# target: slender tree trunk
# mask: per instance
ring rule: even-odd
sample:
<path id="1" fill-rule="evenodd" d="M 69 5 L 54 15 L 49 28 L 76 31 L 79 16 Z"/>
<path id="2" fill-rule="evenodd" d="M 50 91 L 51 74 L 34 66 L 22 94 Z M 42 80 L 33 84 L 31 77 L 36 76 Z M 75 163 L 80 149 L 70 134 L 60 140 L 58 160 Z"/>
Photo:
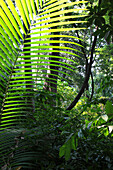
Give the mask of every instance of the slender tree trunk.
<path id="1" fill-rule="evenodd" d="M 54 93 L 57 93 L 57 82 L 58 76 L 57 78 L 58 74 L 58 71 L 56 71 L 60 68 L 56 65 L 58 65 L 59 57 L 60 53 L 58 52 L 50 52 L 49 55 L 50 55 L 49 60 L 51 60 L 51 62 L 49 62 L 48 71 L 49 74 L 46 76 L 50 79 L 47 79 L 44 85 L 44 89 L 50 91 Z M 51 41 L 55 41 L 59 41 L 60 40 L 60 37 L 53 37 L 55 38 L 50 38 Z M 51 46 L 59 46 L 60 44 L 59 42 L 57 43 L 53 43 L 51 42 L 50 45 Z M 60 33 L 56 32 L 54 32 L 53 35 L 60 35 Z M 58 49 L 53 47 L 51 50 L 60 50 Z M 53 26 L 55 27 L 52 27 L 52 29 L 57 29 L 57 26 Z M 58 58 L 51 57 L 51 55 L 54 56 L 58 56 Z M 52 80 L 53 79 L 55 80 Z"/>
<path id="2" fill-rule="evenodd" d="M 33 90 L 33 86 L 32 73 L 31 60 L 32 62 L 31 57 L 26 58 L 25 56 L 24 61 L 27 60 L 31 61 L 29 62 L 25 62 L 25 64 L 29 64 L 29 66 L 25 65 L 24 67 L 25 69 L 25 75 L 26 77 L 30 76 L 32 78 L 25 78 L 26 82 L 25 80 L 26 88 L 27 93 L 28 91 L 27 96 L 28 96 L 27 99 L 27 103 L 26 101 L 27 105 L 31 105 L 31 112 L 33 113 L 35 110 L 35 106 L 33 97 L 31 98 L 29 98 L 29 94 L 30 96 L 32 95 L 28 92 L 32 92 Z M 30 57 L 31 53 L 29 52 L 31 48 L 31 43 L 30 45 L 31 40 L 26 40 L 27 38 L 31 38 L 30 34 L 29 36 L 28 34 L 30 33 L 30 26 L 28 23 L 29 29 L 29 30 L 27 30 L 24 24 L 24 27 L 27 34 L 27 35 L 26 37 L 24 34 L 24 48 L 27 47 L 29 47 L 29 49 L 23 49 L 23 52 L 28 52 L 24 54 L 24 56 L 29 55 Z M 30 44 L 25 44 L 25 43 L 29 43 Z M 30 72 L 29 73 L 29 74 L 26 73 Z"/>
<path id="3" fill-rule="evenodd" d="M 44 89 L 48 90 L 52 92 L 57 93 L 57 82 L 58 76 L 57 78 L 58 72 L 56 71 L 60 68 L 57 66 L 53 66 L 52 64 L 56 65 L 54 64 L 58 65 L 59 58 L 49 57 L 49 61 L 50 59 L 51 61 L 51 62 L 49 62 L 50 65 L 48 67 L 49 71 L 47 72 L 49 73 L 48 78 L 51 78 L 46 80 L 48 81 L 45 82 Z M 59 56 L 60 55 L 59 52 L 50 52 L 49 55 L 55 56 Z M 59 43 L 52 43 L 49 45 L 54 46 L 59 46 Z M 58 37 L 54 37 L 56 38 L 52 38 L 49 40 L 57 40 L 61 39 Z M 53 50 L 57 50 L 59 49 L 53 48 L 51 49 Z M 58 35 L 58 33 L 54 33 L 54 35 Z M 54 29 L 56 29 L 55 27 Z M 53 61 L 52 63 L 52 61 L 52 59 Z M 55 62 L 56 61 L 58 62 Z M 55 80 L 52 80 L 53 79 Z"/>
<path id="4" fill-rule="evenodd" d="M 24 35 L 24 40 L 25 38 L 24 43 L 30 43 L 28 44 L 24 44 L 24 48 L 27 47 L 29 47 L 29 49 L 24 49 L 23 52 L 25 52 L 30 51 L 31 47 L 31 43 L 30 45 L 31 40 L 26 40 L 26 38 L 32 38 L 30 37 L 32 36 L 28 35 L 25 37 Z M 32 76 L 32 69 L 30 65 L 29 66 L 25 66 L 25 72 L 25 76 Z M 26 85 L 26 88 L 33 88 L 33 85 L 30 85 L 34 83 L 33 82 L 31 79 L 32 78 L 27 78 L 25 79 L 30 81 L 26 81 L 26 84 L 30 84 L 28 85 Z M 25 64 L 31 64 L 31 58 L 31 57 L 27 58 L 24 58 L 24 60 L 27 60 L 25 59 L 30 60 L 30 62 L 25 62 Z M 24 24 L 24 27 L 27 34 L 31 32 L 29 30 L 27 33 L 27 30 L 25 26 Z M 29 52 L 27 53 L 25 53 L 24 56 L 32 54 Z M 26 73 L 30 72 L 31 73 L 27 74 Z M 28 91 L 31 89 L 26 89 Z M 30 26 L 29 24 L 29 28 L 30 30 Z"/>

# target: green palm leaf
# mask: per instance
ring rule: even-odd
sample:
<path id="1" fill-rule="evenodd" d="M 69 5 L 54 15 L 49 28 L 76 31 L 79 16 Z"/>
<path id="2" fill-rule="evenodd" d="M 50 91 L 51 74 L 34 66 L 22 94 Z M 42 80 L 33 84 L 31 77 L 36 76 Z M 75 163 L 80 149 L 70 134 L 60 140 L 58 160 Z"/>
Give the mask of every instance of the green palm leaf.
<path id="1" fill-rule="evenodd" d="M 76 49 L 65 47 L 67 43 L 76 45 L 81 46 L 75 42 L 59 40 L 64 37 L 71 38 L 78 40 L 75 36 L 70 36 L 69 31 L 79 30 L 84 28 L 72 28 L 70 27 L 65 29 L 65 25 L 67 25 L 79 23 L 83 23 L 85 21 L 69 21 L 70 18 L 78 18 L 83 17 L 83 15 L 76 15 L 81 9 L 73 7 L 82 2 L 77 2 L 69 3 L 65 0 L 61 1 L 52 0 L 47 2 L 40 0 L 0 0 L 0 21 L 1 25 L 0 30 L 0 63 L 0 106 L 1 110 L 0 115 L 0 121 L 1 135 L 5 129 L 11 129 L 11 127 L 17 125 L 21 122 L 22 116 L 26 119 L 26 115 L 35 112 L 34 109 L 35 105 L 34 100 L 35 95 L 39 89 L 37 88 L 41 81 L 47 81 L 51 82 L 55 85 L 54 78 L 55 77 L 62 79 L 62 74 L 66 74 L 68 78 L 70 75 L 64 72 L 63 68 L 73 72 L 75 68 L 69 63 L 76 62 L 68 58 L 67 55 L 71 55 L 79 57 L 76 53 Z M 11 146 L 9 150 L 6 147 L 7 154 L 3 152 L 3 148 L 0 144 L 0 154 L 2 158 L 10 152 Z M 12 141 L 14 137 L 9 137 L 11 138 L 6 138 L 6 146 L 8 143 L 8 141 Z M 59 35 L 59 32 L 64 32 L 64 31 L 68 33 L 67 35 Z M 66 14 L 71 12 L 76 13 L 71 16 Z M 63 52 L 64 57 L 57 55 L 55 55 Z M 72 7 L 71 9 L 65 10 L 66 7 Z M 60 39 L 56 40 L 54 39 L 55 37 Z M 3 140 L 1 140 L 1 144 L 3 144 Z M 49 78 L 49 75 L 54 76 Z M 86 3 L 83 0 L 82 3 Z M 68 19 L 68 22 L 65 20 Z M 53 66 L 53 69 L 50 67 Z M 68 51 L 71 50 L 72 52 Z M 36 89 L 36 91 L 33 90 Z"/>

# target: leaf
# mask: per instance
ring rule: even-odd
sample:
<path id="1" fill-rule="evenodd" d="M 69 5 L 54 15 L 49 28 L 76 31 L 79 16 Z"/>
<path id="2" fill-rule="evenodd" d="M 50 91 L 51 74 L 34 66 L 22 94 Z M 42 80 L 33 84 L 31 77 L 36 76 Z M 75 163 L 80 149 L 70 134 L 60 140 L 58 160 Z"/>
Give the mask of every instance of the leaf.
<path id="1" fill-rule="evenodd" d="M 75 135 L 73 135 L 73 133 L 67 139 L 64 145 L 60 148 L 60 151 L 59 151 L 59 156 L 61 158 L 62 156 L 65 156 L 65 160 L 68 161 L 70 159 L 70 154 L 72 149 L 76 150 L 77 143 L 76 143 L 76 146 L 75 146 Z M 77 141 L 76 141 L 77 142 Z"/>
<path id="2" fill-rule="evenodd" d="M 110 134 L 113 130 L 113 124 L 112 126 L 108 126 L 109 128 L 109 132 Z"/>
<path id="3" fill-rule="evenodd" d="M 18 127 L 19 125 L 23 127 L 29 116 L 31 116 L 39 110 L 40 111 L 42 103 L 37 106 L 35 103 L 35 96 L 40 89 L 40 82 L 44 81 L 50 83 L 57 84 L 56 79 L 62 79 L 62 75 L 66 75 L 65 81 L 67 82 L 71 77 L 70 72 L 74 73 L 75 68 L 71 63 L 78 64 L 73 60 L 68 58 L 68 55 L 78 57 L 78 51 L 74 48 L 81 45 L 76 42 L 80 39 L 74 36 L 68 36 L 71 34 L 68 32 L 75 30 L 81 30 L 86 28 L 80 27 L 71 27 L 72 24 L 79 23 L 85 23 L 83 16 L 81 12 L 81 8 L 78 8 L 78 4 L 84 3 L 87 1 L 78 1 L 71 3 L 64 0 L 56 1 L 52 0 L 47 2 L 40 0 L 0 0 L 0 25 L 1 23 L 0 32 L 0 77 L 0 109 L 1 107 L 0 116 L 0 139 L 2 139 L 2 135 L 12 128 Z M 13 168 L 20 168 L 20 165 L 24 166 L 21 161 L 24 160 L 32 160 L 31 154 L 27 159 L 27 153 L 23 154 L 19 151 L 22 151 L 21 147 L 18 149 L 18 153 L 15 152 L 16 161 L 10 160 L 9 154 L 12 154 L 12 147 L 11 143 L 14 143 L 14 132 L 12 136 L 6 135 L 3 140 L 0 140 L 0 162 L 4 158 L 10 162 L 17 167 Z M 65 156 L 65 158 L 67 161 L 70 157 L 71 149 L 75 149 L 75 140 L 72 133 L 66 142 L 60 149 L 59 157 Z M 66 44 L 71 44 L 76 47 L 71 48 L 66 46 Z M 69 10 L 64 10 L 65 7 L 70 8 Z M 75 21 L 69 20 L 73 18 L 77 19 Z M 66 38 L 66 41 L 61 40 L 61 38 Z M 29 168 L 29 162 L 25 162 Z M 72 11 L 72 16 L 68 15 Z M 63 57 L 59 56 L 62 52 Z M 65 35 L 59 35 L 60 32 Z M 37 95 L 37 98 L 40 98 L 40 95 Z M 47 99 L 47 95 L 43 97 Z M 44 106 L 47 107 L 46 102 Z M 65 72 L 66 69 L 69 73 Z M 41 90 L 43 91 L 43 85 Z M 83 11 L 87 10 L 84 8 Z M 79 10 L 80 12 L 80 18 L 79 15 Z M 22 147 L 24 145 L 22 142 Z M 28 147 L 27 144 L 25 146 Z M 68 20 L 69 22 L 65 21 Z"/>
<path id="4" fill-rule="evenodd" d="M 66 142 L 65 153 L 65 159 L 67 162 L 70 158 L 71 148 L 71 140 L 69 140 Z"/>
<path id="5" fill-rule="evenodd" d="M 65 153 L 66 145 L 64 144 L 61 148 L 60 146 L 59 156 L 60 158 L 65 155 Z"/>
<path id="6" fill-rule="evenodd" d="M 106 113 L 108 116 L 113 114 L 113 106 L 111 101 L 107 101 L 105 107 Z"/>
<path id="7" fill-rule="evenodd" d="M 103 120 L 107 121 L 108 120 L 108 116 L 107 115 L 103 115 L 101 116 Z"/>
<path id="8" fill-rule="evenodd" d="M 103 130 L 104 135 L 107 136 L 109 135 L 109 131 L 107 127 Z"/>
<path id="9" fill-rule="evenodd" d="M 76 150 L 77 143 L 76 143 L 76 146 L 75 146 L 75 135 L 74 135 L 71 137 L 71 147 L 72 149 Z M 77 142 L 77 141 L 76 142 Z"/>

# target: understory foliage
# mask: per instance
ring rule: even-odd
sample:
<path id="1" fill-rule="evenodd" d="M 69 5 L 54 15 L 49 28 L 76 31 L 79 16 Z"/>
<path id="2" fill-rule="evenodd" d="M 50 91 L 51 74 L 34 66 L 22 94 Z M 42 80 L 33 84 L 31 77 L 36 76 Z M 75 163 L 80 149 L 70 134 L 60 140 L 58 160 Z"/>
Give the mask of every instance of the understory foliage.
<path id="1" fill-rule="evenodd" d="M 71 86 L 75 71 L 79 63 L 75 62 L 81 57 L 81 51 L 77 50 L 81 47 L 84 48 L 81 44 L 82 39 L 71 34 L 77 31 L 84 30 L 83 23 L 87 22 L 84 19 L 86 9 L 84 8 L 85 1 L 74 1 L 58 0 L 60 1 L 52 0 L 48 1 L 36 0 L 0 0 L 0 41 L 0 111 L 0 170 L 28 170 L 26 169 L 40 170 L 46 169 L 47 170 L 63 170 L 79 169 L 83 170 L 92 169 L 112 169 L 113 161 L 113 153 L 112 149 L 113 145 L 113 135 L 112 130 L 113 116 L 113 107 L 111 99 L 106 98 L 100 98 L 98 99 L 96 95 L 92 102 L 84 94 L 75 107 L 71 110 L 66 109 L 68 106 L 74 99 L 78 92 L 76 88 Z"/>

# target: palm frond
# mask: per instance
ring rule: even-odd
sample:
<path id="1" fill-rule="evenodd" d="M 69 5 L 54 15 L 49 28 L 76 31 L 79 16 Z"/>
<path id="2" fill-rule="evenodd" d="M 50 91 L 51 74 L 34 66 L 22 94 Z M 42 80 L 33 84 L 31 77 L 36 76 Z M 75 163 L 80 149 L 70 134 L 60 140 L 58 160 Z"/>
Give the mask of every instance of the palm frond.
<path id="1" fill-rule="evenodd" d="M 38 87 L 41 81 L 48 81 L 54 83 L 55 76 L 56 77 L 61 80 L 64 73 L 67 77 L 71 77 L 69 74 L 64 72 L 63 69 L 64 68 L 72 72 L 75 68 L 69 63 L 76 62 L 65 56 L 71 55 L 79 57 L 76 53 L 76 48 L 70 48 L 65 46 L 66 43 L 73 44 L 76 46 L 80 46 L 80 43 L 71 42 L 70 40 L 66 41 L 59 39 L 65 37 L 69 39 L 71 38 L 77 40 L 78 38 L 74 36 L 69 36 L 69 31 L 73 31 L 82 29 L 86 29 L 79 27 L 80 28 L 69 27 L 71 24 L 82 23 L 85 21 L 69 21 L 70 18 L 76 19 L 85 17 L 81 14 L 79 15 L 75 13 L 85 9 L 74 8 L 76 7 L 74 6 L 80 3 L 85 3 L 85 1 L 79 1 L 71 3 L 65 0 L 56 1 L 56 0 L 45 1 L 39 0 L 0 0 L 0 21 L 1 25 L 0 30 L 0 63 L 1 61 L 0 70 L 0 106 L 1 110 L 0 115 L 0 123 L 1 133 L 2 135 L 5 129 L 10 129 L 21 122 L 22 118 L 27 116 L 31 113 L 35 112 L 34 106 L 35 108 L 34 95 L 39 91 Z M 2 158 L 7 154 L 3 152 L 3 140 L 1 140 L 0 151 Z M 14 139 L 14 137 L 7 137 L 5 142 L 8 147 L 7 142 Z M 66 32 L 68 33 L 60 36 L 59 32 Z M 63 57 L 55 54 L 59 54 L 63 52 Z M 67 14 L 70 12 L 74 14 L 71 16 Z M 72 9 L 64 9 L 67 7 L 72 7 Z M 9 154 L 9 150 L 4 148 Z M 68 28 L 64 28 L 67 24 Z M 49 75 L 54 76 L 49 78 Z"/>

